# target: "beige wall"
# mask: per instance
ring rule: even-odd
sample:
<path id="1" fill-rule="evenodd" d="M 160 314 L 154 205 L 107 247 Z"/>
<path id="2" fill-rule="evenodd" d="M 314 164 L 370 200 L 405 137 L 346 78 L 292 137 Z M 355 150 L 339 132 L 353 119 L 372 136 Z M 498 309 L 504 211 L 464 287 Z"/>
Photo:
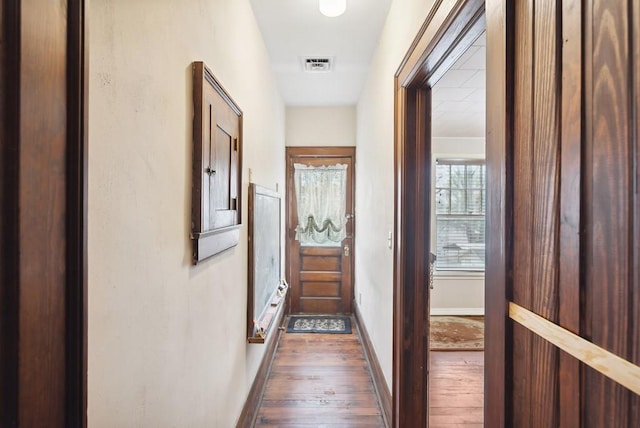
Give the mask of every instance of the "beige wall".
<path id="1" fill-rule="evenodd" d="M 286 110 L 286 146 L 354 146 L 356 142 L 356 106 L 306 107 L 300 107 L 288 106 Z"/>
<path id="2" fill-rule="evenodd" d="M 89 398 L 89 425 L 93 427 L 234 427 L 264 352 L 264 345 L 246 345 L 247 229 L 247 169 L 251 168 L 253 181 L 271 188 L 284 185 L 284 136 L 285 110 L 270 73 L 253 65 L 269 61 L 248 0 L 185 0 L 181 2 L 142 0 L 103 0 L 91 2 L 89 141 Z M 192 131 L 191 61 L 204 60 L 244 112 L 243 223 L 240 245 L 195 267 L 191 265 L 190 231 Z"/>
<path id="3" fill-rule="evenodd" d="M 394 178 L 393 174 L 394 144 L 394 74 L 417 32 L 425 19 L 432 4 L 432 0 L 393 0 L 388 17 L 378 45 L 374 54 L 368 78 L 358 105 L 357 116 L 356 220 L 357 228 L 355 263 L 356 297 L 362 312 L 363 318 L 381 364 L 387 382 L 391 388 L 392 361 L 393 315 L 393 252 L 388 245 L 388 233 L 393 230 L 394 212 Z"/>

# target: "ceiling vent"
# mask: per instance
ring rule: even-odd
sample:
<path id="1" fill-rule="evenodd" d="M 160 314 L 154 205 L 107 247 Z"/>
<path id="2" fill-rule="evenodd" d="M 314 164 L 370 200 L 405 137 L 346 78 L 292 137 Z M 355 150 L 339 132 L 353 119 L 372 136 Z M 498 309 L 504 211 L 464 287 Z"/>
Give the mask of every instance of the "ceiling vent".
<path id="1" fill-rule="evenodd" d="M 326 73 L 331 71 L 333 67 L 333 57 L 317 57 L 302 57 L 303 69 L 305 72 L 314 73 Z"/>

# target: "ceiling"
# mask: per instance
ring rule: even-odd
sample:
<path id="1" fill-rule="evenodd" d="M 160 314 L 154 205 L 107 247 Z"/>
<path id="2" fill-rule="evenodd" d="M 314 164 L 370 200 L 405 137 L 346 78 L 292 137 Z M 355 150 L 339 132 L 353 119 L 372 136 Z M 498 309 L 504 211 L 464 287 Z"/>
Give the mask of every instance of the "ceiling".
<path id="1" fill-rule="evenodd" d="M 432 96 L 432 136 L 437 137 L 485 137 L 486 77 L 486 40 L 484 32 L 473 44 L 454 64 L 434 86 Z"/>
<path id="2" fill-rule="evenodd" d="M 387 15 L 391 0 L 347 0 L 347 11 L 341 16 L 332 19 L 324 16 L 318 11 L 318 0 L 250 0 L 255 15 L 263 36 L 281 95 L 288 106 L 313 106 L 354 105 L 358 102 L 369 68 L 370 63 Z M 485 102 L 486 58 L 485 37 L 483 33 L 433 88 L 433 123 L 432 131 L 434 137 L 485 137 Z M 331 72 L 311 73 L 303 71 L 303 57 L 332 57 L 333 65 Z"/>
<path id="3" fill-rule="evenodd" d="M 354 105 L 358 102 L 368 71 L 369 65 L 387 15 L 391 0 L 347 0 L 347 10 L 343 15 L 333 18 L 326 17 L 319 12 L 317 0 L 250 0 L 252 7 L 265 41 L 280 92 L 286 105 Z M 306 56 L 333 57 L 333 71 L 326 73 L 304 73 L 301 58 Z"/>

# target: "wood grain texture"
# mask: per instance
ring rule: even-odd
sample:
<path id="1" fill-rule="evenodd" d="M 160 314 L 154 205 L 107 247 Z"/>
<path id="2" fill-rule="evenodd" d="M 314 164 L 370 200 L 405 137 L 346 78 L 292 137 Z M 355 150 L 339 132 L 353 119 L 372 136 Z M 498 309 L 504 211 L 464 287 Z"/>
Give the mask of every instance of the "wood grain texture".
<path id="1" fill-rule="evenodd" d="M 638 5 L 629 0 L 555 1 L 487 2 L 487 54 L 504 40 L 490 37 L 506 29 L 507 50 L 506 109 L 504 116 L 494 110 L 500 101 L 491 95 L 492 72 L 488 69 L 488 127 L 487 146 L 488 202 L 487 283 L 494 281 L 493 265 L 506 276 L 505 293 L 513 292 L 513 299 L 548 321 L 559 324 L 630 362 L 638 356 L 638 243 L 638 115 L 637 111 L 638 59 Z M 503 338 L 508 348 L 503 361 L 508 375 L 504 380 L 506 420 L 502 421 L 495 399 L 487 394 L 486 426 L 603 426 L 636 427 L 639 414 L 637 396 L 589 368 L 580 369 L 578 362 L 516 324 L 513 328 L 513 349 L 509 349 L 509 325 Z M 497 327 L 492 321 L 492 286 L 487 287 L 487 355 L 493 352 L 490 344 Z M 491 117 L 505 117 L 506 136 L 513 129 L 514 141 L 507 140 L 506 150 L 492 136 L 501 125 Z M 508 185 L 492 184 L 491 175 L 503 170 L 507 177 L 513 166 L 513 201 Z M 495 243 L 510 226 L 510 207 L 514 207 L 513 230 L 503 247 Z M 487 386 L 496 384 L 495 375 L 501 376 L 489 357 Z M 492 198 L 492 188 L 500 190 L 499 198 Z M 513 392 L 508 389 L 513 378 Z M 513 65 L 508 61 L 513 52 Z"/>
<path id="2" fill-rule="evenodd" d="M 534 35 L 534 0 L 529 0 L 519 4 L 516 10 L 515 20 L 516 38 L 520 41 L 515 46 L 514 65 L 515 82 L 514 93 L 514 178 L 514 217 L 513 300 L 519 304 L 528 308 L 532 308 L 533 234 L 533 193 L 525 190 L 533 188 L 533 87 Z M 533 335 L 525 329 L 513 326 L 513 400 L 514 406 L 513 425 L 525 427 L 530 423 L 532 409 L 528 406 L 523 406 L 518 403 L 530 403 L 532 394 L 530 382 L 531 368 L 531 356 Z"/>
<path id="3" fill-rule="evenodd" d="M 471 352 L 431 352 L 430 356 L 429 417 L 429 428 L 462 428 L 483 427 L 484 411 L 483 412 L 484 395 L 483 388 L 484 352 L 475 351 Z"/>
<path id="4" fill-rule="evenodd" d="M 2 305 L 0 328 L 0 362 L 2 366 L 2 387 L 0 391 L 0 426 L 34 426 L 73 427 L 86 425 L 86 198 L 87 96 L 85 2 L 80 0 L 42 2 L 23 0 L 2 3 L 2 88 L 2 127 L 0 138 L 0 159 L 2 224 L 0 228 L 2 260 L 0 285 Z"/>
<path id="5" fill-rule="evenodd" d="M 591 61 L 592 75 L 591 124 L 591 162 L 587 166 L 591 192 L 586 209 L 591 213 L 587 225 L 587 244 L 590 248 L 590 258 L 586 260 L 586 291 L 590 297 L 590 318 L 586 321 L 590 326 L 590 333 L 592 342 L 624 358 L 631 358 L 630 339 L 631 335 L 630 290 L 632 275 L 632 262 L 630 257 L 637 245 L 630 238 L 632 203 L 631 199 L 633 160 L 630 141 L 632 121 L 630 114 L 630 45 L 629 9 L 631 1 L 593 1 L 591 21 L 592 56 Z M 636 423 L 629 420 L 630 396 L 625 389 L 588 368 L 585 372 L 585 423 L 589 426 L 629 426 Z"/>
<path id="6" fill-rule="evenodd" d="M 427 264 L 429 249 L 429 223 L 422 220 L 428 217 L 430 190 L 425 184 L 429 182 L 431 150 L 429 113 L 431 93 L 428 88 L 406 92 L 398 97 L 404 102 L 399 107 L 402 117 L 397 119 L 402 130 L 402 140 L 396 142 L 396 150 L 400 150 L 401 156 L 396 155 L 396 173 L 398 180 L 396 184 L 396 250 L 401 252 L 395 255 L 394 347 L 394 369 L 393 412 L 394 426 L 425 426 L 428 419 L 427 394 L 428 334 L 429 296 L 425 283 L 429 271 Z"/>
<path id="7" fill-rule="evenodd" d="M 515 110 L 514 143 L 515 174 L 514 179 L 514 300 L 554 320 L 557 316 L 557 252 L 559 161 L 558 97 L 557 29 L 556 2 L 529 1 L 518 4 L 516 8 L 516 34 L 514 106 Z M 518 426 L 556 426 L 558 407 L 556 402 L 557 380 L 556 349 L 524 329 L 514 326 L 514 389 L 513 394 L 514 424 Z"/>
<path id="8" fill-rule="evenodd" d="M 558 307 L 558 261 L 559 187 L 559 88 L 560 67 L 558 62 L 560 42 L 558 30 L 561 21 L 558 15 L 557 0 L 537 0 L 534 7 L 534 38 L 533 123 L 533 168 L 534 174 L 533 187 L 529 190 L 533 195 L 533 201 L 532 266 L 532 310 L 550 320 L 557 321 Z M 557 398 L 558 382 L 558 350 L 539 337 L 533 336 L 531 354 L 532 361 L 530 377 L 532 390 L 530 406 L 532 413 L 531 426 L 557 426 L 559 406 Z"/>
<path id="9" fill-rule="evenodd" d="M 631 56 L 633 73 L 632 78 L 632 88 L 633 110 L 631 119 L 634 125 L 634 134 L 632 134 L 632 150 L 634 154 L 635 183 L 634 188 L 634 195 L 633 242 L 640 243 L 640 191 L 639 187 L 640 179 L 640 4 L 636 2 L 630 2 L 632 37 Z M 632 298 L 632 308 L 633 318 L 631 323 L 632 329 L 631 335 L 632 339 L 632 351 L 631 360 L 635 365 L 640 365 L 640 250 L 636 244 L 633 250 L 633 260 L 634 270 L 631 294 Z M 640 421 L 640 394 L 630 397 L 630 421 Z"/>
<path id="10" fill-rule="evenodd" d="M 19 205 L 20 209 L 19 234 L 20 255 L 19 266 L 19 353 L 18 382 L 19 420 L 21 426 L 63 426 L 65 422 L 65 339 L 66 257 L 66 207 L 67 95 L 66 91 L 67 55 L 66 1 L 54 1 L 43 4 L 35 0 L 21 2 L 21 75 L 20 114 Z M 57 393 L 52 393 L 47 385 L 53 386 Z M 36 42 L 40 36 L 48 43 Z"/>
<path id="11" fill-rule="evenodd" d="M 347 334 L 325 334 L 283 333 L 267 381 L 261 405 L 256 418 L 255 426 L 276 426 L 280 427 L 321 426 L 385 427 L 370 373 L 357 333 Z"/>
<path id="12" fill-rule="evenodd" d="M 500 0 L 486 0 L 487 48 L 487 130 L 486 153 L 487 177 L 487 207 L 486 226 L 487 234 L 485 288 L 485 331 L 490 333 L 485 334 L 485 393 L 484 426 L 502 428 L 511 424 L 512 364 L 510 354 L 513 348 L 511 325 L 507 323 L 506 304 L 512 293 L 512 280 L 511 276 L 513 235 L 513 185 L 514 173 L 511 140 L 513 136 L 513 47 L 515 43 L 513 3 Z"/>
<path id="13" fill-rule="evenodd" d="M 581 154 L 582 84 L 582 5 L 580 0 L 564 0 L 562 6 L 561 111 L 560 210 L 559 255 L 558 284 L 558 320 L 560 325 L 576 334 L 580 334 L 580 291 L 581 275 L 580 252 L 580 220 L 581 188 Z M 581 413 L 580 408 L 580 363 L 565 353 L 559 353 L 559 425 L 568 428 L 580 428 Z"/>
<path id="14" fill-rule="evenodd" d="M 509 313 L 511 318 L 543 339 L 561 349 L 580 361 L 635 393 L 640 395 L 640 367 L 596 345 L 536 314 L 512 302 L 509 309 Z"/>

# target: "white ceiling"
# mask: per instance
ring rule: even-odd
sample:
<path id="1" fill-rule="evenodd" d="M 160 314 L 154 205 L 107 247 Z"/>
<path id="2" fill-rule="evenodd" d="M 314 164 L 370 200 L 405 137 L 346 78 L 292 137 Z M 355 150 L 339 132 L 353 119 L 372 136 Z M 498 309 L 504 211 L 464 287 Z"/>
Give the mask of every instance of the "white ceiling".
<path id="1" fill-rule="evenodd" d="M 432 94 L 432 136 L 437 137 L 485 137 L 486 73 L 486 42 L 485 37 L 483 33 L 474 43 L 454 64 L 434 86 Z"/>
<path id="2" fill-rule="evenodd" d="M 360 97 L 371 59 L 385 21 L 391 0 L 347 0 L 347 11 L 342 15 L 333 19 L 323 16 L 318 10 L 318 0 L 250 0 L 255 15 L 264 38 L 279 88 L 286 105 L 355 105 Z M 329 56 L 334 58 L 334 67 L 330 73 L 306 73 L 302 71 L 301 56 Z"/>
<path id="3" fill-rule="evenodd" d="M 334 18 L 325 17 L 318 11 L 318 0 L 249 0 L 263 35 L 280 91 L 286 105 L 303 106 L 355 105 L 358 101 L 367 75 L 371 59 L 387 15 L 391 0 L 347 0 L 347 10 L 342 16 Z M 434 137 L 485 137 L 486 49 L 483 33 L 435 85 L 433 91 L 432 133 Z M 302 57 L 334 57 L 333 71 L 327 73 L 303 73 Z"/>

